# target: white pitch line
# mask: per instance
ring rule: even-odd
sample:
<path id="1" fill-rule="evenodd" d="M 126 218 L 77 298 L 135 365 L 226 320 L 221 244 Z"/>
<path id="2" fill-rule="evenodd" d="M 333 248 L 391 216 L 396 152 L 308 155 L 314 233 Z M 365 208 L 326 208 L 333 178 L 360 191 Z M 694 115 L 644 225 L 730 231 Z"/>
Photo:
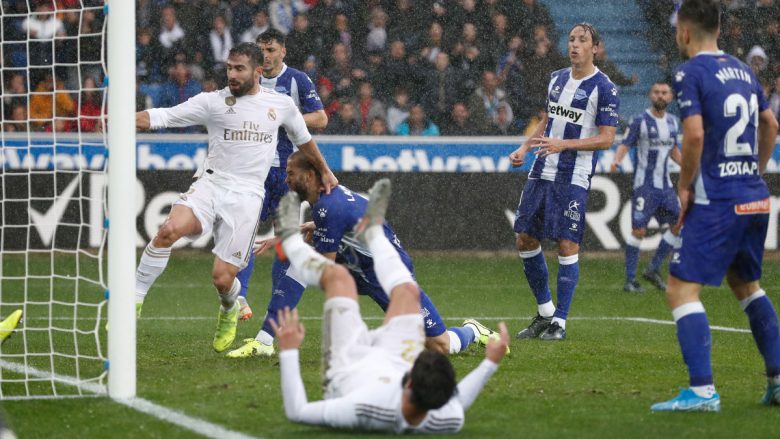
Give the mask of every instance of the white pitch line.
<path id="1" fill-rule="evenodd" d="M 221 426 L 154 403 L 142 398 L 137 397 L 126 399 L 112 399 L 114 402 L 193 432 L 205 437 L 216 439 L 226 438 L 231 439 L 261 439 L 242 433 L 227 429 Z M 37 378 L 50 379 L 59 383 L 69 385 L 98 396 L 107 396 L 106 387 L 97 383 L 80 381 L 77 378 L 43 371 L 36 368 L 2 360 L 0 360 L 0 368 Z M 34 396 L 29 399 L 43 399 Z M 56 398 L 55 395 L 49 398 Z"/>
<path id="2" fill-rule="evenodd" d="M 633 322 L 666 325 L 675 325 L 674 321 L 647 318 L 643 317 L 613 317 L 601 316 L 591 317 L 585 316 L 579 317 L 575 316 L 568 319 L 570 320 L 593 321 L 628 321 Z M 183 317 L 175 316 L 152 316 L 148 317 L 144 316 L 141 320 L 160 321 L 212 321 L 214 317 L 196 316 Z M 517 321 L 528 320 L 528 317 L 503 317 L 485 316 L 477 317 L 472 316 L 468 317 L 447 317 L 443 320 L 456 321 L 461 321 L 467 319 L 472 319 L 490 321 Z M 711 325 L 710 329 L 716 331 L 740 333 L 752 333 L 748 329 Z M 319 316 L 301 316 L 301 320 L 308 321 L 319 321 L 323 318 Z M 368 316 L 363 319 L 367 321 L 381 321 L 385 317 L 377 316 Z M 59 320 L 72 321 L 73 319 L 69 317 L 55 317 L 50 320 Z M 26 320 L 41 320 L 45 321 L 49 318 L 29 318 Z M 95 320 L 90 318 L 79 318 L 76 320 Z"/>

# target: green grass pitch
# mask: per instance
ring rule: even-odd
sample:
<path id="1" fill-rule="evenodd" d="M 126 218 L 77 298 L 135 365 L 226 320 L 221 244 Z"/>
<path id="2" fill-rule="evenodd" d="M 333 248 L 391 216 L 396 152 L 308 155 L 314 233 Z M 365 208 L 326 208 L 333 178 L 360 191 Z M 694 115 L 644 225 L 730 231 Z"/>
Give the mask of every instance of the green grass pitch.
<path id="1" fill-rule="evenodd" d="M 713 331 L 713 368 L 722 403 L 721 413 L 650 414 L 650 404 L 673 396 L 688 381 L 672 325 L 623 320 L 627 316 L 671 321 L 662 293 L 649 288 L 643 295 L 622 293 L 623 267 L 621 255 L 592 255 L 582 252 L 580 281 L 571 309 L 566 342 L 512 341 L 512 352 L 468 412 L 462 436 L 478 438 L 545 437 L 603 438 L 608 437 L 777 437 L 780 426 L 780 408 L 767 408 L 758 403 L 765 388 L 763 363 L 749 333 Z M 335 432 L 291 424 L 285 419 L 281 399 L 277 358 L 229 360 L 210 349 L 218 303 L 210 283 L 211 254 L 189 251 L 175 252 L 165 273 L 160 277 L 147 298 L 137 332 L 138 395 L 152 402 L 248 435 L 266 438 L 335 437 L 356 435 L 349 432 Z M 535 313 L 535 304 L 523 275 L 520 261 L 509 255 L 478 256 L 414 254 L 418 280 L 449 324 L 460 324 L 463 318 L 474 317 L 495 328 L 498 318 L 506 318 L 512 335 L 524 327 Z M 1 406 L 19 438 L 194 438 L 196 434 L 99 397 L 63 400 L 6 401 Z M 307 289 L 300 307 L 308 332 L 302 351 L 302 368 L 309 399 L 320 399 L 320 322 L 322 295 L 317 289 Z M 747 320 L 727 288 L 707 288 L 702 298 L 712 325 L 747 329 Z M 270 292 L 270 258 L 259 258 L 250 292 L 250 301 L 256 316 L 239 324 L 238 340 L 256 335 Z M 766 260 L 763 285 L 776 305 L 780 302 L 780 260 Z M 451 358 L 460 377 L 482 360 L 484 348 L 473 347 L 467 352 Z M 361 299 L 361 308 L 371 327 L 379 324 L 382 312 L 370 301 Z M 554 292 L 557 262 L 553 256 L 548 259 Z M 10 353 L 21 338 L 17 333 L 2 349 Z M 13 260 L 3 260 L 5 275 L 13 268 Z M 0 310 L 4 316 L 11 309 L 4 305 Z M 3 384 L 5 393 L 13 389 Z"/>

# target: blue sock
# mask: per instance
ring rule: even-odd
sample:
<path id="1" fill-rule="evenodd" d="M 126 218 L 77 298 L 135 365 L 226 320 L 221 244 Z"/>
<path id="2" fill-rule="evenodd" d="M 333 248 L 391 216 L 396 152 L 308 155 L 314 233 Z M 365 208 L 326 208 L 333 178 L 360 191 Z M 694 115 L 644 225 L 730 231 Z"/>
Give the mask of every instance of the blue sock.
<path id="1" fill-rule="evenodd" d="M 767 376 L 771 377 L 780 375 L 780 331 L 778 327 L 778 320 L 776 312 L 770 299 L 760 290 L 762 295 L 749 302 L 745 310 L 749 320 L 752 333 L 758 348 L 764 359 L 766 368 Z"/>
<path id="2" fill-rule="evenodd" d="M 250 253 L 250 257 L 247 266 L 243 269 L 237 273 L 236 278 L 240 281 L 241 285 L 240 296 L 246 298 L 249 282 L 251 278 L 252 272 L 254 267 L 255 257 L 254 253 Z"/>
<path id="3" fill-rule="evenodd" d="M 523 262 L 523 267 L 525 276 L 538 304 L 543 304 L 551 301 L 551 293 L 549 289 L 548 278 L 548 269 L 544 255 L 540 248 L 527 252 L 519 252 Z"/>
<path id="4" fill-rule="evenodd" d="M 651 261 L 648 271 L 655 272 L 659 270 L 665 259 L 673 249 L 673 246 L 664 239 L 662 239 Z"/>
<path id="5" fill-rule="evenodd" d="M 578 255 L 570 256 L 559 256 L 559 268 L 557 278 L 557 299 L 556 310 L 553 316 L 563 320 L 567 319 L 569 309 L 579 277 L 579 272 Z"/>
<path id="6" fill-rule="evenodd" d="M 286 306 L 292 309 L 296 307 L 300 300 L 305 289 L 305 287 L 288 276 L 282 276 L 273 292 L 267 308 L 267 312 L 262 329 L 273 336 L 274 332 L 269 322 L 272 318 L 275 322 L 279 310 L 283 309 Z"/>
<path id="7" fill-rule="evenodd" d="M 279 282 L 285 275 L 290 265 L 289 261 L 281 261 L 278 257 L 274 257 L 272 265 L 272 292 L 276 289 Z"/>
<path id="8" fill-rule="evenodd" d="M 711 362 L 711 338 L 710 329 L 707 317 L 701 302 L 695 302 L 683 305 L 673 310 L 673 314 L 677 313 L 682 315 L 675 315 L 678 339 L 684 361 L 688 367 L 690 386 L 696 386 L 713 385 Z"/>
<path id="9" fill-rule="evenodd" d="M 628 281 L 633 281 L 635 278 L 640 256 L 640 251 L 639 247 L 627 244 L 625 248 L 626 279 Z"/>
<path id="10" fill-rule="evenodd" d="M 447 330 L 451 332 L 455 333 L 460 341 L 461 345 L 460 351 L 465 350 L 469 345 L 473 343 L 476 339 L 474 332 L 470 328 L 462 327 L 448 327 Z"/>

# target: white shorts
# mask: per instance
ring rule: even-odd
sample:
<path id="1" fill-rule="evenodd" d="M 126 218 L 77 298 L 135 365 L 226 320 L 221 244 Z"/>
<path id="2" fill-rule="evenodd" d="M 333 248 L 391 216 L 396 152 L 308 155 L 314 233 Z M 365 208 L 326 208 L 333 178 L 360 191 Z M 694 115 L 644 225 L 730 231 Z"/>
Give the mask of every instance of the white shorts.
<path id="1" fill-rule="evenodd" d="M 323 368 L 324 373 L 323 384 L 326 399 L 345 395 L 366 384 L 369 380 L 401 376 L 410 369 L 416 358 L 424 348 L 425 338 L 423 317 L 418 313 L 395 316 L 387 323 L 374 330 L 370 331 L 362 319 L 357 301 L 344 297 L 329 298 L 325 303 L 322 334 Z"/>
<path id="2" fill-rule="evenodd" d="M 264 197 L 253 194 L 241 193 L 232 191 L 215 184 L 209 178 L 200 178 L 192 184 L 187 192 L 180 194 L 180 198 L 172 204 L 189 207 L 201 224 L 202 230 L 200 234 L 188 236 L 187 238 L 194 240 L 213 231 L 215 244 L 212 252 L 222 260 L 242 269 L 246 267 L 248 263 L 259 221 L 259 215 Z"/>

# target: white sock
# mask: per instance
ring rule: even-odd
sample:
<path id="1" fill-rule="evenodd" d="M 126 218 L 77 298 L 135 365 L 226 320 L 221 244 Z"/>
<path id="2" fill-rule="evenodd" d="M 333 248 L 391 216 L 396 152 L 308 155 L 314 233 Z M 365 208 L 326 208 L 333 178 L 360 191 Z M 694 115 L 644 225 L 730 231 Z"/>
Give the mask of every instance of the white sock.
<path id="1" fill-rule="evenodd" d="M 147 293 L 152 285 L 166 267 L 171 254 L 171 248 L 157 248 L 150 242 L 146 247 L 141 257 L 136 272 L 136 302 L 143 302 Z"/>
<path id="2" fill-rule="evenodd" d="M 448 330 L 447 333 L 449 337 L 449 353 L 454 354 L 460 352 L 462 348 L 460 338 L 453 332 Z"/>
<path id="3" fill-rule="evenodd" d="M 373 225 L 368 228 L 366 232 L 366 237 L 368 241 L 368 246 L 374 261 L 374 270 L 381 286 L 388 296 L 391 294 L 392 289 L 399 285 L 406 283 L 416 283 L 409 270 L 405 265 L 393 244 L 388 240 L 384 234 L 384 230 L 382 225 Z"/>
<path id="4" fill-rule="evenodd" d="M 768 376 L 768 380 L 769 384 L 774 385 L 780 385 L 780 375 L 775 375 L 777 376 L 769 377 Z"/>
<path id="5" fill-rule="evenodd" d="M 300 280 L 305 286 L 312 285 L 319 286 L 323 271 L 327 265 L 334 263 L 318 253 L 310 246 L 303 241 L 302 235 L 296 233 L 290 236 L 282 242 L 283 247 L 286 254 L 291 263 L 291 267 L 295 267 L 295 272 L 299 275 L 297 280 Z"/>
<path id="6" fill-rule="evenodd" d="M 221 311 L 226 312 L 234 306 L 241 289 L 241 285 L 240 281 L 236 278 L 234 278 L 233 284 L 228 292 L 223 294 L 218 292 L 219 297 L 221 302 Z"/>
<path id="7" fill-rule="evenodd" d="M 566 320 L 557 317 L 553 317 L 551 323 L 558 323 L 559 326 L 563 329 L 565 329 L 566 325 Z"/>
<path id="8" fill-rule="evenodd" d="M 711 398 L 716 392 L 714 384 L 699 386 L 695 386 L 689 387 L 693 392 L 700 397 L 705 398 Z"/>
<path id="9" fill-rule="evenodd" d="M 273 344 L 273 336 L 272 336 L 264 330 L 261 329 L 258 333 L 255 339 L 262 344 L 269 346 Z"/>
<path id="10" fill-rule="evenodd" d="M 538 312 L 540 316 L 548 318 L 553 316 L 556 308 L 554 306 L 552 301 L 548 301 L 548 302 L 542 304 L 538 304 Z"/>

